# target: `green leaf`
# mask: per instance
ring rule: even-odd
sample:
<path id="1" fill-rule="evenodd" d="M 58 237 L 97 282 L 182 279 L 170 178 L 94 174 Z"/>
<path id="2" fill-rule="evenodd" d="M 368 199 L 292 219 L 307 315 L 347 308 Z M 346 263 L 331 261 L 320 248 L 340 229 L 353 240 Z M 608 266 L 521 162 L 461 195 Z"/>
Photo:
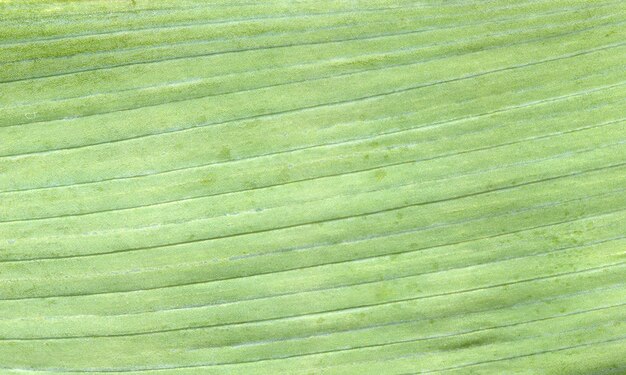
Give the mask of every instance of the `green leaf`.
<path id="1" fill-rule="evenodd" d="M 375 0 L 238 2 L 222 0 L 82 1 L 0 0 L 0 374 L 112 373 L 139 374 L 618 374 L 626 372 L 626 146 L 625 9 L 623 1 L 550 0 L 508 1 Z"/>

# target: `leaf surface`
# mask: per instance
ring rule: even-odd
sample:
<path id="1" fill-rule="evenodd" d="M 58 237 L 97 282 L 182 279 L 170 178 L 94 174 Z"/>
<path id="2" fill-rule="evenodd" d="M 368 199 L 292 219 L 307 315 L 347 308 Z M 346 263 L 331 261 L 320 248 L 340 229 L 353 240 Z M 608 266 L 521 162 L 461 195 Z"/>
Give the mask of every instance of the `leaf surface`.
<path id="1" fill-rule="evenodd" d="M 625 7 L 622 1 L 544 0 L 522 1 L 273 1 L 254 3 L 221 0 L 79 1 L 0 0 L 0 372 L 10 374 L 120 373 L 129 374 L 618 374 L 626 372 L 626 202 Z"/>

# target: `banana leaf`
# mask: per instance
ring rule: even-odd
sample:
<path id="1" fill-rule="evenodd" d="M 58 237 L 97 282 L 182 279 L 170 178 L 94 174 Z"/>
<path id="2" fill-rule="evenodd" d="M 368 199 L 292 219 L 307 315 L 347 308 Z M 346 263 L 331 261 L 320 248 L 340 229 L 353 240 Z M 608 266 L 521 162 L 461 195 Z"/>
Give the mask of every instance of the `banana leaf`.
<path id="1" fill-rule="evenodd" d="M 0 0 L 0 374 L 419 374 L 626 374 L 626 7 L 623 1 L 548 0 L 492 1 L 458 0 L 270 0 L 258 3 L 239 0 L 140 0 L 134 1 Z"/>

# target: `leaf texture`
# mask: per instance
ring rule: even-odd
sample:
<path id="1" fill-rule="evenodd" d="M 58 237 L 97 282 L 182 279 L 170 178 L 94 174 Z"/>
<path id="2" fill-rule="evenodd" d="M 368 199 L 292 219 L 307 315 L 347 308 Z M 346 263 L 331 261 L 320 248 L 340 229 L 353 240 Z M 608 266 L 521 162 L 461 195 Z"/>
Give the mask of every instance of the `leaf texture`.
<path id="1" fill-rule="evenodd" d="M 623 1 L 545 0 L 503 1 L 432 0 L 272 1 L 254 3 L 221 0 L 79 1 L 0 0 L 0 373 L 13 374 L 519 374 L 626 374 L 626 80 L 626 7 Z"/>

